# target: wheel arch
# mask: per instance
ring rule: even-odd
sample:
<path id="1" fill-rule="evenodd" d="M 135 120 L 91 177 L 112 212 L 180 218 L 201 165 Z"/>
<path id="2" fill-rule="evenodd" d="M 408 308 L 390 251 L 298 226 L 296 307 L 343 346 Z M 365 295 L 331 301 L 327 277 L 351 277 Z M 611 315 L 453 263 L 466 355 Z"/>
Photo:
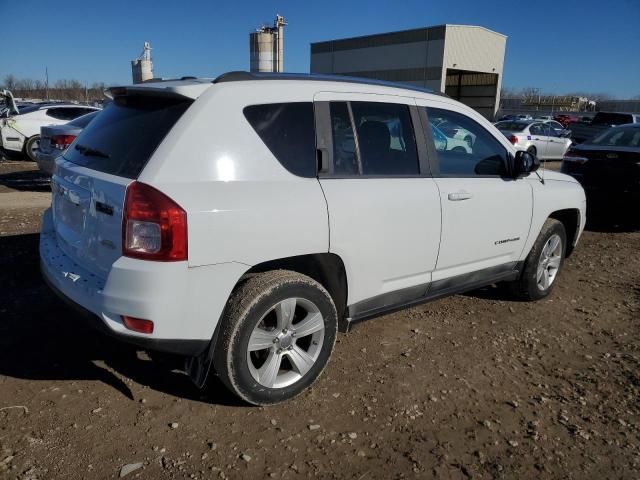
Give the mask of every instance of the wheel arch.
<path id="1" fill-rule="evenodd" d="M 346 321 L 348 286 L 345 266 L 341 258 L 333 253 L 316 253 L 283 258 L 266 261 L 255 265 L 248 270 L 238 282 L 239 285 L 247 276 L 272 270 L 283 269 L 297 272 L 310 277 L 322 285 L 332 297 L 338 314 L 339 330 L 346 331 Z"/>
<path id="2" fill-rule="evenodd" d="M 581 218 L 579 209 L 575 208 L 565 209 L 555 211 L 550 214 L 548 218 L 552 218 L 561 222 L 565 229 L 567 237 L 567 244 L 565 256 L 569 257 L 573 251 L 576 238 L 579 231 Z"/>

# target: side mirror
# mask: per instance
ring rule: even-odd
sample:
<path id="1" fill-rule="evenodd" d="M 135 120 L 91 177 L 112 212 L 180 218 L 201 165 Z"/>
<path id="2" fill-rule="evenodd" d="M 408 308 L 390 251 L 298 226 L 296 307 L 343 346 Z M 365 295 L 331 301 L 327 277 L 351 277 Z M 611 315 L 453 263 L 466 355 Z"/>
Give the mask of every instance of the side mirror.
<path id="1" fill-rule="evenodd" d="M 523 175 L 536 171 L 540 166 L 540 160 L 534 155 L 529 152 L 525 151 L 517 151 L 513 163 L 513 175 L 515 179 Z"/>
<path id="2" fill-rule="evenodd" d="M 567 129 L 565 129 L 560 131 L 560 137 L 565 138 L 566 138 L 570 137 L 571 133 L 571 131 Z"/>

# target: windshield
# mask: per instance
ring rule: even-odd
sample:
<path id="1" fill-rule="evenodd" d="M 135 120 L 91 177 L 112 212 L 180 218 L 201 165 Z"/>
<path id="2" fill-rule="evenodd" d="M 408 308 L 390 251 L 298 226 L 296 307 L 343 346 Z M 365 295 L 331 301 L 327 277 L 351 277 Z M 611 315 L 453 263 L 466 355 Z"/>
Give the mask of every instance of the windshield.
<path id="1" fill-rule="evenodd" d="M 106 108 L 83 130 L 72 147 L 64 153 L 64 158 L 78 165 L 102 172 L 134 179 L 138 176 L 155 150 L 192 102 L 188 100 L 147 97 L 126 96 L 117 98 Z"/>
<path id="2" fill-rule="evenodd" d="M 629 147 L 640 147 L 640 127 L 624 127 L 612 128 L 597 136 L 588 143 L 589 144 L 601 146 Z"/>
<path id="3" fill-rule="evenodd" d="M 513 122 L 505 121 L 503 122 L 499 122 L 495 125 L 499 130 L 503 131 L 516 132 L 521 132 L 530 124 L 525 122 Z"/>

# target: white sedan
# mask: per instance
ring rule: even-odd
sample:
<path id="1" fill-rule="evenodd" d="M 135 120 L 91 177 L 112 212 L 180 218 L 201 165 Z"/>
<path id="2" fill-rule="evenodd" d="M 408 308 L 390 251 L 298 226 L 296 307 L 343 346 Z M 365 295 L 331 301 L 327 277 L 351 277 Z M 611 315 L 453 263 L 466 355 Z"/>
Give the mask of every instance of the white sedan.
<path id="1" fill-rule="evenodd" d="M 19 113 L 0 119 L 0 146 L 9 152 L 24 152 L 32 161 L 36 161 L 36 153 L 39 147 L 40 133 L 41 127 L 48 125 L 57 125 L 64 124 L 83 115 L 99 110 L 95 107 L 72 104 L 37 104 L 32 106 L 18 107 Z"/>
<path id="2" fill-rule="evenodd" d="M 517 150 L 527 151 L 534 154 L 541 160 L 561 160 L 571 145 L 572 141 L 568 138 L 559 133 L 546 122 L 516 121 L 501 121 L 494 125 L 507 137 Z"/>
<path id="3" fill-rule="evenodd" d="M 476 135 L 468 130 L 461 127 L 446 119 L 434 118 L 436 119 L 430 119 L 432 124 L 435 126 L 450 139 L 456 139 L 465 141 L 469 148 L 473 147 L 476 137 Z"/>

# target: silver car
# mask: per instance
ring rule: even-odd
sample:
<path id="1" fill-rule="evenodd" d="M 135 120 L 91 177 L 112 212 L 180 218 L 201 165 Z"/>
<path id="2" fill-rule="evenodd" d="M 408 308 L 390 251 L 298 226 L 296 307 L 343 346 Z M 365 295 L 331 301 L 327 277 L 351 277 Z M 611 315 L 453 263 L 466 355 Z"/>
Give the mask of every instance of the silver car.
<path id="1" fill-rule="evenodd" d="M 561 160 L 573 141 L 566 137 L 566 131 L 560 132 L 548 121 L 544 122 L 518 121 L 501 121 L 494 125 L 507 137 L 517 150 L 527 151 L 534 154 L 541 160 Z"/>
<path id="2" fill-rule="evenodd" d="M 59 125 L 52 125 L 41 127 L 39 147 L 36 153 L 36 160 L 40 170 L 48 175 L 52 175 L 55 164 L 55 159 L 64 152 L 80 133 L 93 119 L 101 111 L 96 111 L 77 118 L 65 124 Z"/>

